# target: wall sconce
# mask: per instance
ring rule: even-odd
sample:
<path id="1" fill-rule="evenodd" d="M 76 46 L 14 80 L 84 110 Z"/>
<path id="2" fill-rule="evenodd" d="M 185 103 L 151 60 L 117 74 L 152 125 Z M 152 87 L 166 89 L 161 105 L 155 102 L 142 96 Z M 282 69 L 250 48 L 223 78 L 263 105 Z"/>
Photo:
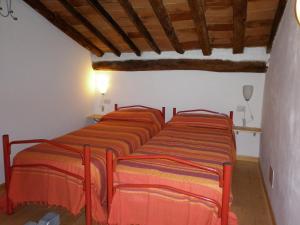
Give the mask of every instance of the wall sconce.
<path id="1" fill-rule="evenodd" d="M 13 0 L 5 0 L 4 7 L 2 5 L 2 1 L 0 0 L 0 15 L 3 17 L 10 17 L 14 20 L 17 20 L 17 17 L 14 16 L 14 11 L 12 9 L 12 5 L 11 1 Z"/>
<path id="2" fill-rule="evenodd" d="M 104 112 L 104 98 L 109 86 L 109 76 L 106 74 L 102 72 L 95 72 L 95 85 L 96 91 L 100 93 L 102 97 L 101 106 L 101 112 Z"/>
<path id="3" fill-rule="evenodd" d="M 296 15 L 299 25 L 300 23 L 300 0 L 296 0 Z"/>
<path id="4" fill-rule="evenodd" d="M 253 85 L 244 85 L 243 88 L 243 96 L 247 104 L 249 111 L 251 119 L 252 120 L 248 121 L 249 122 L 253 121 L 254 119 L 254 115 L 253 117 L 252 111 L 250 107 L 249 102 L 253 94 L 254 89 Z M 244 108 L 244 118 L 242 119 L 243 123 L 244 128 L 245 127 L 247 122 L 247 121 L 246 120 L 246 111 Z"/>

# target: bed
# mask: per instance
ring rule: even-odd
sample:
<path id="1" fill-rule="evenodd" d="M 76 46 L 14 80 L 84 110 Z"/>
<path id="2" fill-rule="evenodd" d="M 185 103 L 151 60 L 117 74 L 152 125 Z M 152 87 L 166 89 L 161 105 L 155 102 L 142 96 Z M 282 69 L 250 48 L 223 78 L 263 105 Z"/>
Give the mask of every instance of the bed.
<path id="1" fill-rule="evenodd" d="M 8 214 L 13 213 L 13 208 L 24 203 L 41 203 L 49 205 L 55 205 L 64 207 L 73 214 L 79 214 L 81 210 L 85 207 L 86 219 L 86 224 L 91 225 L 92 218 L 100 224 L 107 224 L 107 205 L 106 162 L 105 158 L 107 149 L 111 151 L 117 156 L 125 156 L 132 153 L 138 148 L 144 144 L 164 127 L 164 117 L 165 109 L 159 110 L 143 106 L 138 106 L 118 107 L 116 104 L 115 111 L 104 116 L 99 123 L 94 124 L 72 132 L 60 137 L 50 140 L 39 139 L 10 141 L 8 135 L 3 136 L 4 155 L 6 190 L 9 190 L 6 197 L 7 209 Z M 14 157 L 12 167 L 10 161 L 11 146 L 19 144 L 32 144 L 38 143 L 20 152 Z"/>
<path id="2" fill-rule="evenodd" d="M 235 160 L 235 139 L 232 130 L 232 116 L 206 110 L 193 110 L 178 112 L 174 111 L 174 116 L 162 131 L 129 156 L 117 157 L 111 152 L 107 152 L 108 188 L 109 214 L 109 224 L 123 225 L 128 224 L 136 224 L 143 225 L 150 224 L 161 225 L 165 224 L 180 225 L 237 225 L 237 218 L 230 210 L 230 203 L 232 198 L 230 190 L 232 167 Z"/>

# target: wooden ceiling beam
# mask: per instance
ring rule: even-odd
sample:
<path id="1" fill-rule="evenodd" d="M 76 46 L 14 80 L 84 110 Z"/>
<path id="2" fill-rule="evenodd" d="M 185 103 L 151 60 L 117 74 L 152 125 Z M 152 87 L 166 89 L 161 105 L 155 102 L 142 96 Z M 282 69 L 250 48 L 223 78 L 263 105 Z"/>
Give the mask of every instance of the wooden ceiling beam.
<path id="1" fill-rule="evenodd" d="M 265 73 L 267 69 L 266 63 L 262 61 L 239 61 L 217 60 L 213 59 L 209 60 L 193 59 L 159 59 L 155 60 L 139 60 L 117 61 L 102 61 L 93 63 L 93 68 L 97 70 L 104 70 L 127 71 L 143 71 L 166 70 L 199 70 L 219 72 L 240 72 L 261 73 Z"/>
<path id="2" fill-rule="evenodd" d="M 124 31 L 120 26 L 105 9 L 97 0 L 87 0 L 88 2 L 95 10 L 96 11 L 106 19 L 108 23 L 110 23 L 114 29 L 122 38 L 127 44 L 135 53 L 137 56 L 141 56 L 141 52 L 138 48 L 133 42 L 127 35 Z"/>
<path id="3" fill-rule="evenodd" d="M 141 20 L 133 8 L 131 4 L 128 0 L 118 0 L 120 4 L 123 8 L 126 13 L 139 32 L 143 35 L 148 44 L 156 53 L 160 54 L 161 52 L 161 51 L 153 38 Z"/>
<path id="4" fill-rule="evenodd" d="M 155 14 L 159 21 L 165 33 L 172 45 L 176 52 L 177 52 L 183 55 L 184 51 L 180 43 L 173 27 L 172 24 L 170 17 L 166 9 L 163 4 L 163 1 L 161 0 L 153 0 L 149 1 Z"/>
<path id="5" fill-rule="evenodd" d="M 122 55 L 121 54 L 121 53 L 105 36 L 93 25 L 76 9 L 73 6 L 68 0 L 58 0 L 64 7 L 68 12 L 69 12 L 77 19 L 91 32 L 102 42 L 115 54 L 118 56 Z"/>
<path id="6" fill-rule="evenodd" d="M 104 54 L 102 50 L 97 47 L 86 38 L 80 33 L 70 25 L 66 22 L 58 15 L 49 10 L 44 4 L 39 1 L 33 0 L 24 0 L 27 4 L 48 20 L 51 23 L 79 44 L 93 53 L 98 56 L 102 56 Z"/>
<path id="7" fill-rule="evenodd" d="M 189 5 L 193 19 L 196 29 L 200 45 L 202 49 L 203 54 L 206 55 L 211 55 L 212 51 L 210 43 L 209 38 L 208 30 L 205 15 L 204 8 L 202 4 L 202 0 L 188 0 Z"/>
<path id="8" fill-rule="evenodd" d="M 247 11 L 247 0 L 233 0 L 233 53 L 235 54 L 239 53 L 243 53 L 244 48 L 246 23 Z"/>
<path id="9" fill-rule="evenodd" d="M 277 30 L 282 17 L 284 12 L 284 10 L 286 6 L 286 0 L 279 0 L 277 8 L 273 22 L 272 26 L 271 33 L 267 46 L 267 53 L 270 53 L 272 48 L 272 46 Z"/>

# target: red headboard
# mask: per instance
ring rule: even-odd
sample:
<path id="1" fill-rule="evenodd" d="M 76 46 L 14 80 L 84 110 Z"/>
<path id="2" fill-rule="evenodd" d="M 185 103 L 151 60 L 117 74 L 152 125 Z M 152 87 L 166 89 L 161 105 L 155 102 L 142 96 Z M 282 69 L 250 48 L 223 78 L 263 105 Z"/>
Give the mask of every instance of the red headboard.
<path id="1" fill-rule="evenodd" d="M 173 116 L 176 116 L 174 115 L 182 113 L 195 112 L 204 112 L 220 115 L 227 116 L 227 114 L 222 113 L 214 111 L 203 109 L 196 109 L 188 110 L 178 111 L 178 113 L 176 108 L 173 108 Z M 233 121 L 233 111 L 230 111 L 229 116 L 232 121 Z"/>
<path id="2" fill-rule="evenodd" d="M 125 106 L 119 107 L 118 104 L 115 104 L 115 111 L 117 111 L 121 109 L 135 108 L 139 108 L 150 109 L 159 110 L 151 107 L 140 105 L 135 105 Z M 161 111 L 162 115 L 165 121 L 165 107 L 162 107 L 162 109 L 158 111 Z"/>

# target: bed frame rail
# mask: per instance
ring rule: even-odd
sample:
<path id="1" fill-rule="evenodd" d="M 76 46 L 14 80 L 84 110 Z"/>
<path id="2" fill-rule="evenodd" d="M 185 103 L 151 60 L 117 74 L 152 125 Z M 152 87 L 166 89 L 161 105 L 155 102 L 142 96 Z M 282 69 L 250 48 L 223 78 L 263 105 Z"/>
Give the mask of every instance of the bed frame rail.
<path id="1" fill-rule="evenodd" d="M 158 109 L 142 105 L 135 105 L 125 106 L 119 107 L 118 104 L 115 104 L 114 107 L 115 111 L 121 110 L 122 109 L 137 108 L 152 109 L 157 111 Z M 161 112 L 164 119 L 165 122 L 165 120 L 166 108 L 164 107 L 163 106 L 161 110 L 159 110 L 160 112 Z"/>
<path id="2" fill-rule="evenodd" d="M 121 157 L 117 157 L 114 159 L 113 151 L 109 150 L 106 153 L 107 177 L 108 199 L 108 212 L 110 212 L 111 205 L 113 198 L 114 193 L 116 188 L 122 188 L 126 187 L 135 188 L 159 188 L 168 190 L 186 195 L 192 197 L 194 197 L 203 201 L 209 202 L 215 205 L 218 209 L 218 216 L 221 217 L 221 225 L 228 225 L 229 212 L 230 206 L 230 193 L 231 187 L 232 167 L 231 163 L 223 163 L 223 171 L 218 170 L 210 167 L 203 166 L 175 157 L 163 155 L 132 155 Z M 190 166 L 198 169 L 216 174 L 219 176 L 219 184 L 222 189 L 222 204 L 220 205 L 216 200 L 200 195 L 172 187 L 164 185 L 152 184 L 119 184 L 114 187 L 113 174 L 115 169 L 118 161 L 123 160 L 137 160 L 139 159 L 162 159 L 172 161 L 181 164 Z"/>
<path id="3" fill-rule="evenodd" d="M 214 111 L 203 109 L 196 109 L 188 110 L 178 111 L 177 113 L 177 108 L 173 108 L 173 116 L 184 113 L 197 112 L 203 112 L 207 113 L 220 115 L 224 116 L 228 116 L 227 114 Z M 233 121 L 233 111 L 230 111 L 229 114 L 230 119 Z"/>
<path id="4" fill-rule="evenodd" d="M 89 145 L 84 145 L 82 150 L 78 150 L 78 149 L 49 140 L 45 139 L 20 140 L 10 142 L 9 135 L 3 135 L 2 140 L 3 138 L 3 151 L 4 165 L 5 177 L 6 199 L 6 214 L 13 214 L 13 204 L 9 196 L 11 176 L 13 168 L 20 167 L 45 167 L 68 175 L 74 177 L 83 181 L 83 190 L 85 193 L 85 225 L 92 225 L 92 213 L 91 190 L 91 149 Z M 84 177 L 59 168 L 51 165 L 43 164 L 23 164 L 11 165 L 11 160 L 10 158 L 12 145 L 29 144 L 36 144 L 39 143 L 45 143 L 54 146 L 58 147 L 65 150 L 80 154 L 82 160 L 82 164 L 84 168 Z"/>

